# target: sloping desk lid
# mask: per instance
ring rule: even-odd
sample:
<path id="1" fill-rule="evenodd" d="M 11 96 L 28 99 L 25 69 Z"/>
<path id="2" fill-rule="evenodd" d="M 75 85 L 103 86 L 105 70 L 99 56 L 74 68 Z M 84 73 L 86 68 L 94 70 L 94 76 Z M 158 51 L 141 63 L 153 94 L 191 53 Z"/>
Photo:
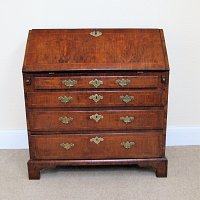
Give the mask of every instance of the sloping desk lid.
<path id="1" fill-rule="evenodd" d="M 96 30 L 88 29 L 62 29 L 36 30 L 37 29 L 29 31 L 29 33 L 23 67 L 23 72 L 55 71 L 70 71 L 93 70 L 168 70 L 169 68 L 163 32 L 161 29 L 100 29 Z"/>

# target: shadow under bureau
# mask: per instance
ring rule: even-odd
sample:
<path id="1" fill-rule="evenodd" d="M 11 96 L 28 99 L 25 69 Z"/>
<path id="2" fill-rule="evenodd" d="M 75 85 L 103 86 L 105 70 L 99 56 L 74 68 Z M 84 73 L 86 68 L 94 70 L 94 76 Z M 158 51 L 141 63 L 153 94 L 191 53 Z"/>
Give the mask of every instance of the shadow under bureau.
<path id="1" fill-rule="evenodd" d="M 57 166 L 94 165 L 138 165 L 142 167 L 151 167 L 155 170 L 158 177 L 167 177 L 167 160 L 165 156 L 165 149 L 168 91 L 169 67 L 163 32 L 161 29 L 69 29 L 56 30 L 31 30 L 28 37 L 23 67 L 23 72 L 26 112 L 30 157 L 28 164 L 29 179 L 40 179 L 40 170 L 47 168 L 53 168 Z"/>

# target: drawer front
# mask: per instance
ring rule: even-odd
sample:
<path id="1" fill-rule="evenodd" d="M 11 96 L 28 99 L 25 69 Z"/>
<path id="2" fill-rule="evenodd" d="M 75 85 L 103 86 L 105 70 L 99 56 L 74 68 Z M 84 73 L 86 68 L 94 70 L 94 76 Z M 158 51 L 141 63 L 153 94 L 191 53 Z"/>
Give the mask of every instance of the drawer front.
<path id="1" fill-rule="evenodd" d="M 93 89 L 100 88 L 156 88 L 161 86 L 161 81 L 159 77 L 160 76 L 95 76 L 84 76 L 78 77 L 74 76 L 76 77 L 35 77 L 34 80 L 34 88 L 37 89 L 62 89 L 93 88 Z"/>
<path id="2" fill-rule="evenodd" d="M 28 116 L 29 114 L 29 124 L 30 130 L 35 131 L 61 131 L 84 130 L 121 130 L 142 129 L 163 129 L 163 123 L 164 111 L 160 110 L 136 110 L 132 111 L 128 110 L 116 110 L 114 111 L 29 111 Z"/>
<path id="3" fill-rule="evenodd" d="M 31 145 L 33 148 L 32 157 L 35 159 L 96 159 L 129 158 L 143 158 L 162 157 L 162 132 L 155 132 L 128 134 L 82 134 L 44 135 L 34 136 L 36 135 L 30 137 Z"/>
<path id="4" fill-rule="evenodd" d="M 57 92 L 35 92 L 27 93 L 27 97 L 28 107 L 85 107 L 93 107 L 114 106 L 163 106 L 162 96 L 162 92 L 157 90 L 153 91 L 146 90 L 138 91 L 121 90 L 119 91 L 79 91 Z"/>

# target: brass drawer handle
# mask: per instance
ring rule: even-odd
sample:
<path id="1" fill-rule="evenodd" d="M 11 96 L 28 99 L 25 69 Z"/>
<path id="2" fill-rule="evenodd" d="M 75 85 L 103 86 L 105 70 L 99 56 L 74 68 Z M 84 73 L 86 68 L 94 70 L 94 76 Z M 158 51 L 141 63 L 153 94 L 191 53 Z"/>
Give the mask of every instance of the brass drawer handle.
<path id="1" fill-rule="evenodd" d="M 90 116 L 90 119 L 94 120 L 95 122 L 99 122 L 100 119 L 103 119 L 103 116 L 96 113 L 96 114 Z"/>
<path id="2" fill-rule="evenodd" d="M 77 82 L 78 81 L 74 80 L 68 79 L 70 80 L 63 80 L 62 82 L 65 86 L 69 87 L 73 87 L 76 86 Z"/>
<path id="3" fill-rule="evenodd" d="M 103 96 L 97 94 L 93 95 L 92 95 L 88 98 L 94 101 L 96 103 L 104 98 L 103 97 Z"/>
<path id="4" fill-rule="evenodd" d="M 124 87 L 128 85 L 131 81 L 128 79 L 120 79 L 122 80 L 119 79 L 115 81 L 115 83 L 122 87 Z"/>
<path id="5" fill-rule="evenodd" d="M 95 144 L 99 144 L 101 142 L 105 140 L 101 137 L 96 136 L 96 137 L 90 139 L 90 142 L 94 142 Z"/>
<path id="6" fill-rule="evenodd" d="M 72 97 L 70 96 L 62 96 L 58 97 L 58 100 L 63 103 L 69 103 L 72 99 Z"/>
<path id="7" fill-rule="evenodd" d="M 63 116 L 65 117 L 60 117 L 59 120 L 60 121 L 64 124 L 68 124 L 72 122 L 73 120 L 73 118 L 71 117 Z"/>
<path id="8" fill-rule="evenodd" d="M 74 144 L 72 143 L 61 143 L 60 146 L 67 150 L 71 149 L 73 146 L 74 148 Z"/>
<path id="9" fill-rule="evenodd" d="M 132 101 L 133 99 L 134 101 L 134 96 L 124 95 L 126 96 L 120 96 L 120 98 L 124 103 L 128 103 Z"/>
<path id="10" fill-rule="evenodd" d="M 120 117 L 120 120 L 127 124 L 127 123 L 131 123 L 134 119 L 134 117 L 130 116 L 126 116 L 124 117 Z"/>
<path id="11" fill-rule="evenodd" d="M 134 143 L 136 142 L 134 142 L 125 141 L 121 143 L 121 147 L 122 145 L 125 149 L 129 149 L 136 144 Z"/>
<path id="12" fill-rule="evenodd" d="M 93 87 L 97 88 L 104 83 L 103 82 L 103 81 L 96 79 L 92 80 L 89 82 L 89 84 L 95 86 Z"/>

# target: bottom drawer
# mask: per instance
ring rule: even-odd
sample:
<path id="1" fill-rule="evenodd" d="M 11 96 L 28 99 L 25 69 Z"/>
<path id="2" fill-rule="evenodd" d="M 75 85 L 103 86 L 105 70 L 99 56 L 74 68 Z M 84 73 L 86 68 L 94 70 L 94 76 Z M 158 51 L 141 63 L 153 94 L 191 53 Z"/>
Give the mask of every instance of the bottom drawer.
<path id="1" fill-rule="evenodd" d="M 98 134 L 68 134 L 46 135 L 33 135 L 30 137 L 31 151 L 31 157 L 34 159 L 97 159 L 132 158 L 143 158 L 162 157 L 162 140 L 163 136 L 161 131 L 150 131 L 143 133 L 128 133 L 124 134 L 120 133 Z"/>

